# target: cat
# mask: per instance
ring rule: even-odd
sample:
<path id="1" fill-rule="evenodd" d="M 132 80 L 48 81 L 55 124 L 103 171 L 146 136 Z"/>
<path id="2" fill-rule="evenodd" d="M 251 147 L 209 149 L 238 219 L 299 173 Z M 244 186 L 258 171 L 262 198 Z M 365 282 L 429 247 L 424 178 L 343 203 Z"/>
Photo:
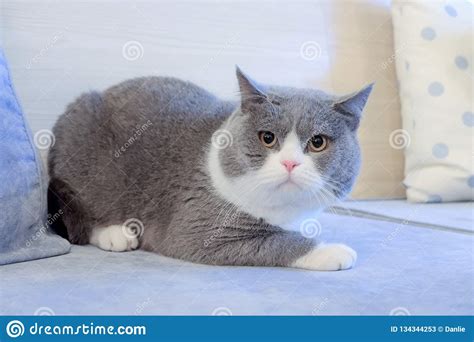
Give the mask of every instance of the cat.
<path id="1" fill-rule="evenodd" d="M 143 77 L 125 81 L 102 92 L 85 93 L 69 106 L 54 126 L 55 143 L 50 150 L 48 160 L 50 178 L 49 195 L 51 206 L 62 209 L 63 234 L 74 244 L 92 244 L 104 250 L 120 252 L 139 248 L 166 256 L 198 263 L 217 265 L 276 266 L 331 271 L 351 268 L 355 264 L 357 253 L 344 244 L 325 244 L 302 234 L 301 226 L 324 208 L 345 196 L 351 189 L 359 170 L 360 156 L 357 133 L 361 115 L 372 89 L 372 84 L 348 96 L 336 96 L 317 90 L 264 85 L 256 82 L 237 67 L 236 72 L 240 93 L 239 102 L 224 101 L 198 86 L 178 79 L 165 77 Z"/>

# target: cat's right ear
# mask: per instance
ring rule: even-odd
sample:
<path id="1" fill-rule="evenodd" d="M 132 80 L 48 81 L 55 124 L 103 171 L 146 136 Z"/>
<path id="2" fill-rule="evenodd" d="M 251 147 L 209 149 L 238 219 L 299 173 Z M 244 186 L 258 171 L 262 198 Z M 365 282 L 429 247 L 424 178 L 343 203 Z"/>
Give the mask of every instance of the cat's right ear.
<path id="1" fill-rule="evenodd" d="M 244 112 L 251 112 L 256 106 L 260 105 L 268 100 L 267 96 L 264 91 L 262 86 L 257 83 L 244 73 L 242 71 L 237 65 L 236 67 L 236 74 L 238 81 L 240 91 L 241 103 L 241 110 Z"/>

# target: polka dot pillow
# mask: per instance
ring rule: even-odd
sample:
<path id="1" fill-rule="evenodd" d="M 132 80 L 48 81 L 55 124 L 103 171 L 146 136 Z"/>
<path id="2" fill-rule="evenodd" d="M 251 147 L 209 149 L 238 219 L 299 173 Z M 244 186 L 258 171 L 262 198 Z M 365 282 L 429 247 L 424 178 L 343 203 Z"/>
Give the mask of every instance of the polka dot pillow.
<path id="1" fill-rule="evenodd" d="M 394 148 L 405 148 L 405 176 L 404 183 L 407 189 L 407 199 L 414 202 L 436 202 L 472 200 L 474 191 L 473 152 L 473 129 L 474 125 L 473 102 L 473 4 L 466 0 L 461 1 L 393 0 L 392 10 L 395 40 L 395 56 L 402 109 L 403 129 L 392 133 L 391 143 Z"/>

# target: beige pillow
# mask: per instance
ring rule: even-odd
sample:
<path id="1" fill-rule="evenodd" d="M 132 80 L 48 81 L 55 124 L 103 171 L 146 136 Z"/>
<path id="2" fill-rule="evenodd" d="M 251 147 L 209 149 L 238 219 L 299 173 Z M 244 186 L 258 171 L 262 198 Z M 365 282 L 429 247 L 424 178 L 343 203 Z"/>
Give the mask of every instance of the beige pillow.
<path id="1" fill-rule="evenodd" d="M 406 195 L 402 184 L 404 163 L 403 151 L 392 147 L 390 143 L 390 137 L 392 133 L 401 127 L 401 120 L 399 98 L 395 70 L 395 59 L 393 45 L 393 36 L 390 6 L 390 1 L 333 1 L 328 9 L 328 28 L 331 68 L 331 83 L 334 91 L 343 93 L 359 88 L 363 82 L 376 82 L 375 86 L 365 110 L 359 133 L 361 143 L 363 160 L 360 176 L 352 193 L 351 197 L 360 199 L 373 198 L 402 198 Z"/>

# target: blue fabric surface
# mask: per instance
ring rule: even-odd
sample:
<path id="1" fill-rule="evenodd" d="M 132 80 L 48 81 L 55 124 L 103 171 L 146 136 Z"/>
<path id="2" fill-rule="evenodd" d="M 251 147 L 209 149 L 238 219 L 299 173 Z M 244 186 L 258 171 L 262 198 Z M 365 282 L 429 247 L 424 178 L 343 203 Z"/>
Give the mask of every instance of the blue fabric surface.
<path id="1" fill-rule="evenodd" d="M 4 54 L 0 48 L 0 265 L 47 257 L 68 252 L 70 247 L 67 241 L 51 233 L 47 227 L 47 220 L 46 183 L 44 179 L 39 158 L 32 141 L 31 136 L 20 106 L 15 95 L 9 74 Z"/>
<path id="2" fill-rule="evenodd" d="M 246 267 L 221 267 L 192 264 L 141 251 L 119 253 L 105 252 L 91 246 L 73 246 L 71 253 L 59 257 L 0 267 L 0 314 L 23 314 L 46 313 L 60 315 L 110 314 L 146 315 L 161 314 L 207 315 L 231 313 L 235 315 L 379 315 L 400 314 L 423 315 L 474 315 L 473 233 L 464 234 L 362 218 L 324 214 L 320 220 L 322 226 L 321 237 L 325 241 L 346 243 L 358 252 L 358 261 L 354 269 L 338 272 L 318 272 L 286 268 Z"/>
<path id="3" fill-rule="evenodd" d="M 474 232 L 474 202 L 456 202 L 434 203 L 418 203 L 408 202 L 404 200 L 357 200 L 339 203 L 336 207 L 342 209 L 341 213 L 352 213 L 355 215 L 362 215 L 366 217 L 377 217 L 399 222 L 404 221 L 411 223 L 421 224 L 435 226 L 441 229 L 452 229 L 460 231 Z"/>

